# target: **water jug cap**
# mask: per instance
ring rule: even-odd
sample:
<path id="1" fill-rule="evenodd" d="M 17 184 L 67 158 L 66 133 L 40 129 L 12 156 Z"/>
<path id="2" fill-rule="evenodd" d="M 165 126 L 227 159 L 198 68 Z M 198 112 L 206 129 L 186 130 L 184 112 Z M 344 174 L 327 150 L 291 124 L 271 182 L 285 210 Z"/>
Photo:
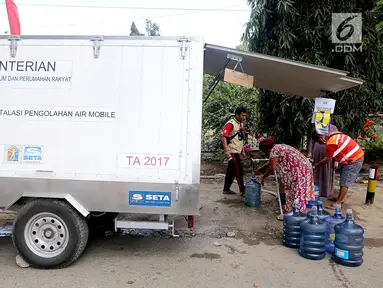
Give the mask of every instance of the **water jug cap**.
<path id="1" fill-rule="evenodd" d="M 317 208 L 317 206 L 315 205 L 313 205 L 310 211 L 310 214 L 316 216 L 318 215 Z"/>
<path id="2" fill-rule="evenodd" d="M 346 214 L 346 219 L 351 220 L 353 220 L 352 209 L 347 209 Z"/>
<path id="3" fill-rule="evenodd" d="M 342 210 L 341 205 L 342 204 L 337 204 L 333 205 L 335 206 L 335 213 L 341 213 L 341 208 Z"/>
<path id="4" fill-rule="evenodd" d="M 317 203 L 318 205 L 322 205 L 324 203 L 320 200 L 318 200 Z"/>
<path id="5" fill-rule="evenodd" d="M 316 215 L 316 211 L 315 214 L 313 213 L 309 216 L 310 222 L 313 224 L 317 224 L 319 219 L 317 213 Z"/>

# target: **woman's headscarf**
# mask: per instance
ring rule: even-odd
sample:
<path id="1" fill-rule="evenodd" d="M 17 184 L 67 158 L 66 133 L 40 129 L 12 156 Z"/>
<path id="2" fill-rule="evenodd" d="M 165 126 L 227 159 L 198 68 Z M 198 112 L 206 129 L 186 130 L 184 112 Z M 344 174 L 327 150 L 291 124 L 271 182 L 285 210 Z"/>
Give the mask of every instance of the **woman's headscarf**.
<path id="1" fill-rule="evenodd" d="M 262 140 L 259 144 L 259 149 L 263 151 L 266 150 L 271 150 L 273 147 L 275 143 L 273 139 L 269 138 L 268 139 Z"/>

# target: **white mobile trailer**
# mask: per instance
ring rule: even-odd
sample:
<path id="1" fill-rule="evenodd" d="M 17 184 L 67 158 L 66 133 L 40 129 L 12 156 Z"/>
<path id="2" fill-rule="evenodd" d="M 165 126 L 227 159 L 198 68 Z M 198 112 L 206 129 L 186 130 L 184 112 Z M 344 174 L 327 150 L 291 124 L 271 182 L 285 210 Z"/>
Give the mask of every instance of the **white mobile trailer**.
<path id="1" fill-rule="evenodd" d="M 117 218 L 115 222 L 116 228 L 141 228 L 166 229 L 175 227 L 166 221 L 166 215 L 197 215 L 199 211 L 200 158 L 204 43 L 201 39 L 191 38 L 187 44 L 178 38 L 106 37 L 101 41 L 97 38 L 90 42 L 91 37 L 23 37 L 18 43 L 15 57 L 10 57 L 10 42 L 4 37 L 0 43 L 0 92 L 1 96 L 0 115 L 1 123 L 0 150 L 0 205 L 10 209 L 23 205 L 23 210 L 15 222 L 14 238 L 16 247 L 20 254 L 35 266 L 66 266 L 73 258 L 53 260 L 46 255 L 58 254 L 72 240 L 68 235 L 79 234 L 86 243 L 86 235 L 81 235 L 80 231 L 72 231 L 67 221 L 71 221 L 78 227 L 82 219 L 98 212 L 154 214 L 159 215 L 159 221 L 142 222 L 126 221 Z M 71 207 L 78 219 L 59 219 L 57 212 Z M 44 213 L 28 224 L 26 218 L 33 218 L 36 209 Z M 25 230 L 29 238 L 25 239 L 18 234 L 19 229 Z M 48 218 L 57 224 L 43 225 Z M 26 205 L 25 200 L 38 199 Z M 60 203 L 51 199 L 66 199 Z M 40 259 L 34 259 L 32 254 L 38 255 Z"/>
<path id="2" fill-rule="evenodd" d="M 0 208 L 20 210 L 14 223 L 13 238 L 15 246 L 21 256 L 35 267 L 48 268 L 68 266 L 80 256 L 86 245 L 88 237 L 88 219 L 108 213 L 149 214 L 158 215 L 158 221 L 130 221 L 117 216 L 114 220 L 115 228 L 174 229 L 174 222 L 167 222 L 167 215 L 184 215 L 189 217 L 189 227 L 193 226 L 193 216 L 199 213 L 201 125 L 203 73 L 214 75 L 221 81 L 223 68 L 233 68 L 237 61 L 241 62 L 246 73 L 254 75 L 256 86 L 285 94 L 312 97 L 320 96 L 323 91 L 334 92 L 361 84 L 359 80 L 348 78 L 345 72 L 207 44 L 200 38 L 176 37 L 118 37 L 38 36 L 4 37 L 0 38 L 0 117 L 1 121 L 0 148 Z"/>

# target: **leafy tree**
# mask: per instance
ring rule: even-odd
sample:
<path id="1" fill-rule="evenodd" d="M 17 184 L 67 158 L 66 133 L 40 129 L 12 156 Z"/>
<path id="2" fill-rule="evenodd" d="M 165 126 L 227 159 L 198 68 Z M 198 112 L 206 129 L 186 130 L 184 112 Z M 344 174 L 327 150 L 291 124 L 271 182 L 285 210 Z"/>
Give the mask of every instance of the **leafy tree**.
<path id="1" fill-rule="evenodd" d="M 243 39 L 248 42 L 249 50 L 261 53 L 328 67 L 349 71 L 352 77 L 362 78 L 365 82 L 364 86 L 326 96 L 337 100 L 335 112 L 336 123 L 339 128 L 348 133 L 360 134 L 366 115 L 381 110 L 383 96 L 379 90 L 379 78 L 380 70 L 378 64 L 382 52 L 377 47 L 376 17 L 370 12 L 373 8 L 373 2 L 365 0 L 340 0 L 336 1 L 326 0 L 311 1 L 301 0 L 247 0 L 252 9 Z M 294 97 L 285 97 L 269 91 L 260 90 L 259 98 L 260 128 L 274 135 L 278 141 L 295 146 L 299 146 L 310 127 L 310 122 L 313 109 L 313 100 Z M 344 53 L 333 52 L 333 45 L 331 41 L 331 18 L 333 12 L 361 12 L 363 17 L 363 47 L 362 52 Z"/>
<path id="2" fill-rule="evenodd" d="M 146 19 L 146 31 L 148 36 L 160 36 L 159 30 L 160 30 L 159 26 L 155 23 L 150 20 Z"/>
<path id="3" fill-rule="evenodd" d="M 377 27 L 380 43 L 382 46 L 383 42 L 383 0 L 378 0 L 376 3 L 375 11 L 377 19 L 378 22 Z"/>
<path id="4" fill-rule="evenodd" d="M 374 11 L 376 14 L 377 19 L 378 23 L 377 25 L 377 29 L 379 40 L 379 48 L 377 48 L 381 51 L 383 51 L 383 0 L 378 0 Z M 381 68 L 382 72 L 383 71 L 383 57 L 382 57 L 380 62 Z M 380 82 L 383 87 L 383 73 L 382 73 Z"/>
<path id="5" fill-rule="evenodd" d="M 358 140 L 358 143 L 363 150 L 367 152 L 365 158 L 371 160 L 381 159 L 383 155 L 383 135 L 380 131 L 383 123 L 382 117 L 376 117 L 372 119 L 366 118 L 366 122 L 363 127 L 363 131 Z"/>
<path id="6" fill-rule="evenodd" d="M 246 42 L 242 42 L 241 44 L 236 46 L 236 49 L 239 50 L 245 51 L 249 51 L 248 43 Z"/>
<path id="7" fill-rule="evenodd" d="M 135 22 L 132 22 L 131 26 L 130 30 L 131 28 L 130 36 L 144 36 L 144 34 L 141 34 L 136 26 Z"/>
<path id="8" fill-rule="evenodd" d="M 203 138 L 202 142 L 203 150 L 215 151 L 220 148 L 222 130 L 225 124 L 234 114 L 235 109 L 240 106 L 246 107 L 248 110 L 248 115 L 247 120 L 245 123 L 245 129 L 247 133 L 252 132 L 255 126 L 258 97 L 257 90 L 240 86 L 233 84 L 224 82 L 220 82 L 203 106 L 202 122 L 203 130 Z M 204 76 L 204 98 L 208 95 L 210 84 L 214 81 L 214 77 L 210 76 Z"/>
<path id="9" fill-rule="evenodd" d="M 150 20 L 146 19 L 146 30 L 147 36 L 160 36 L 159 30 L 160 32 L 160 27 L 155 23 Z M 136 22 L 132 22 L 130 30 L 131 30 L 130 35 L 131 36 L 145 36 L 145 34 L 140 33 L 135 23 Z"/>

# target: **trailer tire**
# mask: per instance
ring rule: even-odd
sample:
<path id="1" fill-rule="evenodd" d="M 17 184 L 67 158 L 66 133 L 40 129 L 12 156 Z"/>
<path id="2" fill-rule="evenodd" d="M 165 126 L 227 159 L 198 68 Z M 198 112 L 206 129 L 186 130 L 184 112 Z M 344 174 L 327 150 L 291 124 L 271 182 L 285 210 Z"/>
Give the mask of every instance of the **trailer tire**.
<path id="1" fill-rule="evenodd" d="M 33 267 L 42 269 L 63 268 L 69 266 L 79 258 L 85 249 L 89 235 L 89 231 L 86 219 L 66 201 L 54 199 L 34 199 L 23 207 L 18 214 L 13 225 L 13 242 L 16 249 L 21 256 Z"/>

